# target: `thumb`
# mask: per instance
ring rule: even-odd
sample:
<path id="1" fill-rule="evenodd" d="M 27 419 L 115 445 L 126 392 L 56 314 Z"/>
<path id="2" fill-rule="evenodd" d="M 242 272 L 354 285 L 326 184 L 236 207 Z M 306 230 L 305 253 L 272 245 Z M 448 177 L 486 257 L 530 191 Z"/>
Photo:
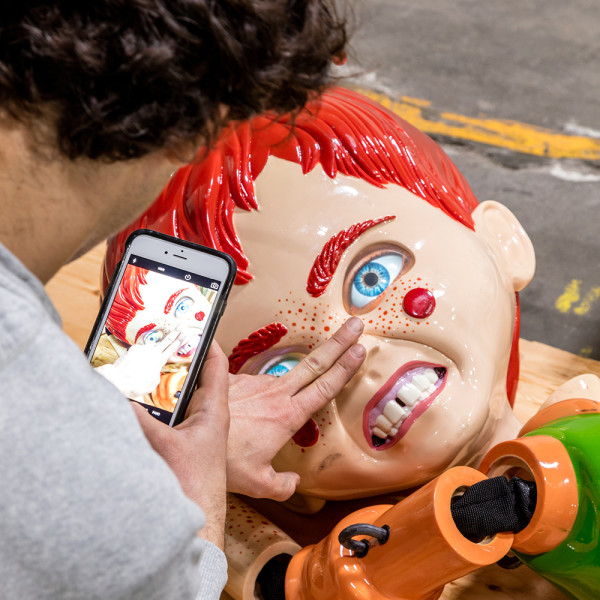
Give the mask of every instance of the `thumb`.
<path id="1" fill-rule="evenodd" d="M 159 421 L 150 415 L 139 403 L 132 401 L 131 405 L 134 411 L 142 429 L 151 446 L 159 453 L 168 445 L 170 439 L 173 434 L 173 430 L 167 425 Z"/>

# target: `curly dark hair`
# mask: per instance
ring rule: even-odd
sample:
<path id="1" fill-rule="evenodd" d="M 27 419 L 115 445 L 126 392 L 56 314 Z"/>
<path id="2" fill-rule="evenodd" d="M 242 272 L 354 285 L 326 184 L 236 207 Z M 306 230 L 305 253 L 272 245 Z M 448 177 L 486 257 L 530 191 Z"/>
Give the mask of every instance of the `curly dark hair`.
<path id="1" fill-rule="evenodd" d="M 0 3 L 0 107 L 16 120 L 50 114 L 54 116 L 58 148 L 66 157 L 117 160 L 136 158 L 159 148 L 175 148 L 183 142 L 211 141 L 226 120 L 241 120 L 266 111 L 281 113 L 297 110 L 314 94 L 325 89 L 332 60 L 342 57 L 347 40 L 346 21 L 338 13 L 332 0 L 9 0 Z"/>

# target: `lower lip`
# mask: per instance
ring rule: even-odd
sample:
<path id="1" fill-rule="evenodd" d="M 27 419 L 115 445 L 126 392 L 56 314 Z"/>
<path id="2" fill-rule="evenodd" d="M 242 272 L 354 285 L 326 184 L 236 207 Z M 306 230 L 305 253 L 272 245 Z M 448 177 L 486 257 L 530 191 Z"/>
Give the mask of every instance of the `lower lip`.
<path id="1" fill-rule="evenodd" d="M 403 422 L 394 438 L 390 441 L 378 446 L 373 445 L 371 437 L 371 433 L 369 425 L 369 416 L 371 411 L 383 398 L 391 389 L 401 376 L 409 371 L 418 367 L 429 368 L 433 368 L 441 366 L 437 364 L 418 362 L 412 362 L 406 364 L 393 374 L 368 403 L 363 415 L 363 432 L 370 447 L 377 451 L 388 450 L 401 440 L 408 432 L 414 423 L 431 405 L 445 386 L 447 374 L 442 383 L 427 399 L 419 402 L 412 410 L 410 414 Z"/>

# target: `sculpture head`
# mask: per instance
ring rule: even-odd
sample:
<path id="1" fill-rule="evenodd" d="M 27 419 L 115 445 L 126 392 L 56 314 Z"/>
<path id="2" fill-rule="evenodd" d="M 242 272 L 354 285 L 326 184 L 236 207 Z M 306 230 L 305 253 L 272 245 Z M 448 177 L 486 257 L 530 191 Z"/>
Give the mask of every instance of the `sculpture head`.
<path id="1" fill-rule="evenodd" d="M 128 345 L 139 344 L 157 344 L 176 328 L 182 329 L 183 334 L 181 344 L 178 349 L 168 361 L 172 363 L 190 363 L 199 342 L 204 326 L 205 316 L 209 314 L 211 307 L 209 300 L 201 293 L 197 286 L 165 275 L 129 264 L 122 279 L 106 323 L 106 328 L 122 342 Z"/>
<path id="2" fill-rule="evenodd" d="M 492 201 L 479 204 L 455 166 L 432 140 L 380 106 L 349 90 L 333 89 L 293 118 L 262 116 L 227 130 L 216 146 L 197 163 L 182 168 L 142 218 L 110 242 L 106 270 L 109 274 L 130 230 L 144 226 L 223 250 L 235 257 L 239 275 L 216 337 L 230 357 L 231 371 L 281 375 L 351 315 L 358 315 L 366 326 L 361 340 L 369 353 L 360 371 L 329 406 L 315 415 L 278 454 L 274 468 L 301 473 L 300 493 L 321 498 L 350 498 L 409 488 L 429 480 L 452 465 L 476 463 L 495 436 L 516 434 L 508 397 L 513 397 L 518 373 L 518 293 L 532 277 L 535 263 L 531 243 L 515 217 L 503 206 Z"/>

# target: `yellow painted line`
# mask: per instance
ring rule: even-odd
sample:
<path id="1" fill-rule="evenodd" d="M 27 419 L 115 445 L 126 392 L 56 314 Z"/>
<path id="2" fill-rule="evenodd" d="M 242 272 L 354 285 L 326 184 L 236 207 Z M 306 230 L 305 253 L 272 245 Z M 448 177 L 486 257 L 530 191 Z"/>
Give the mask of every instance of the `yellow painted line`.
<path id="1" fill-rule="evenodd" d="M 580 297 L 580 288 L 582 281 L 574 279 L 565 287 L 563 294 L 555 301 L 555 306 L 560 313 L 568 313 L 573 304 L 579 301 Z"/>
<path id="2" fill-rule="evenodd" d="M 506 149 L 519 153 L 558 159 L 600 160 L 600 139 L 574 135 L 567 135 L 551 130 L 511 120 L 504 120 L 479 117 L 472 117 L 436 110 L 429 101 L 405 96 L 395 99 L 385 94 L 362 88 L 354 88 L 359 92 L 380 103 L 425 133 L 461 140 L 470 141 Z"/>
<path id="3" fill-rule="evenodd" d="M 592 306 L 600 297 L 600 287 L 593 287 L 586 295 L 584 299 L 579 306 L 573 309 L 574 313 L 581 316 L 587 314 L 590 310 Z"/>

